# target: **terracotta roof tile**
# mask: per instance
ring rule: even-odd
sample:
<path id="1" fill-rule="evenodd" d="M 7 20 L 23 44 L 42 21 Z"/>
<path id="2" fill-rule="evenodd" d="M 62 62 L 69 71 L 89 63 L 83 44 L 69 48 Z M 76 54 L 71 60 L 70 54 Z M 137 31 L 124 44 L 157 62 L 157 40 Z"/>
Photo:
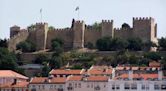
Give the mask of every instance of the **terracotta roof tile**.
<path id="1" fill-rule="evenodd" d="M 90 69 L 89 71 L 88 69 L 88 74 L 93 75 L 97 75 L 108 74 L 112 74 L 112 69 Z"/>
<path id="2" fill-rule="evenodd" d="M 68 70 L 56 69 L 57 70 L 53 69 L 50 73 L 50 74 L 54 75 L 63 74 L 67 74 L 65 75 L 70 74 L 71 74 L 75 75 L 83 73 L 82 72 L 82 70 Z"/>
<path id="3" fill-rule="evenodd" d="M 68 79 L 68 81 L 81 81 L 83 77 L 81 76 L 69 76 Z"/>
<path id="4" fill-rule="evenodd" d="M 15 84 L 14 84 L 10 82 L 11 83 L 5 83 L 7 84 L 0 85 L 1 88 L 26 88 L 28 86 L 29 82 L 21 81 L 23 82 L 18 82 Z"/>
<path id="5" fill-rule="evenodd" d="M 32 81 L 31 79 L 30 83 L 35 84 L 44 83 L 47 78 L 48 77 L 34 77 L 36 78 L 32 78 Z"/>
<path id="6" fill-rule="evenodd" d="M 50 84 L 55 83 L 60 84 L 61 83 L 65 83 L 66 80 L 67 79 L 62 77 L 54 78 L 40 77 L 36 77 L 32 79 L 30 83 L 33 84 L 43 84 L 47 83 Z"/>
<path id="7" fill-rule="evenodd" d="M 29 82 L 18 82 L 18 83 L 12 86 L 12 87 L 19 88 L 26 88 L 28 86 Z"/>
<path id="8" fill-rule="evenodd" d="M 136 78 L 141 78 L 145 80 L 158 78 L 158 74 L 133 74 L 133 79 Z M 124 79 L 129 78 L 129 74 L 123 74 L 117 77 L 114 78 L 116 79 L 120 78 Z"/>
<path id="9" fill-rule="evenodd" d="M 55 83 L 59 84 L 64 83 L 66 82 L 66 78 L 60 77 L 58 78 L 52 78 L 50 83 Z"/>
<path id="10" fill-rule="evenodd" d="M 105 76 L 89 76 L 91 77 L 87 77 L 87 81 L 92 81 L 103 82 L 108 81 L 109 78 Z"/>
<path id="11" fill-rule="evenodd" d="M 1 73 L 0 77 L 11 77 L 15 78 L 28 79 L 28 77 L 22 75 L 11 70 L 0 70 L 0 75 Z"/>

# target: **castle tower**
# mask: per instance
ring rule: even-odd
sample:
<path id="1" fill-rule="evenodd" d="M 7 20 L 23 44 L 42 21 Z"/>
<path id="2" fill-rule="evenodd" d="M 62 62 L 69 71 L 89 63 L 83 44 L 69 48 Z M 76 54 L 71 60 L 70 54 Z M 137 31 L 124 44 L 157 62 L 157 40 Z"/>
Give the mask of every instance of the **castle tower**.
<path id="1" fill-rule="evenodd" d="M 111 20 L 102 20 L 102 35 L 101 33 L 102 37 L 107 37 L 105 36 L 110 37 L 114 37 L 114 33 L 113 24 L 113 20 L 109 21 Z"/>
<path id="2" fill-rule="evenodd" d="M 39 50 L 45 50 L 46 48 L 47 35 L 48 29 L 48 24 L 46 23 L 36 23 L 36 28 L 35 33 L 36 31 L 35 35 L 36 33 L 36 48 L 37 52 Z"/>
<path id="3" fill-rule="evenodd" d="M 154 21 L 154 19 L 150 17 L 151 18 L 145 17 L 147 18 L 144 17 L 142 18 L 133 18 L 133 24 L 134 36 L 142 39 L 143 42 L 146 42 L 151 41 L 157 43 L 157 26 Z"/>
<path id="4" fill-rule="evenodd" d="M 85 25 L 83 21 L 74 21 L 73 28 L 73 36 L 74 34 L 73 39 L 73 48 L 75 49 L 80 48 L 84 48 L 84 37 Z"/>
<path id="5" fill-rule="evenodd" d="M 11 38 L 16 35 L 20 32 L 20 27 L 15 25 L 11 27 L 10 30 L 10 38 Z"/>

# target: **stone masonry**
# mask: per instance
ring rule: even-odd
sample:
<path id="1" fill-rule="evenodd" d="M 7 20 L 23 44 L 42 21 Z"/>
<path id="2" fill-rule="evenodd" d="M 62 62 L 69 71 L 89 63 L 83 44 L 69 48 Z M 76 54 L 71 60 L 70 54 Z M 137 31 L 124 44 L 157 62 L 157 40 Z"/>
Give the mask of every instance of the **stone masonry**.
<path id="1" fill-rule="evenodd" d="M 64 48 L 69 49 L 71 49 L 84 48 L 84 47 L 87 43 L 91 43 L 94 45 L 99 38 L 106 37 L 106 36 L 114 38 L 118 37 L 121 38 L 126 39 L 134 37 L 137 37 L 143 40 L 143 42 L 147 42 L 150 41 L 156 43 L 157 43 L 157 25 L 152 17 L 147 17 L 139 18 L 135 17 L 137 18 L 133 18 L 133 27 L 123 28 L 124 27 L 118 28 L 114 28 L 113 24 L 113 20 L 102 20 L 101 24 L 101 28 L 100 30 L 96 30 L 93 26 L 87 27 L 87 25 L 83 22 L 85 21 L 77 21 L 73 20 L 72 25 L 70 28 L 56 29 L 49 29 L 47 23 L 36 23 L 33 28 L 21 29 L 17 26 L 14 26 L 10 28 L 10 39 L 8 45 L 9 43 L 9 50 L 12 51 L 16 50 L 16 46 L 18 43 L 27 39 L 34 43 L 37 47 L 37 51 L 41 50 L 50 49 L 51 49 L 51 40 L 55 38 L 59 38 L 63 40 L 64 42 Z"/>

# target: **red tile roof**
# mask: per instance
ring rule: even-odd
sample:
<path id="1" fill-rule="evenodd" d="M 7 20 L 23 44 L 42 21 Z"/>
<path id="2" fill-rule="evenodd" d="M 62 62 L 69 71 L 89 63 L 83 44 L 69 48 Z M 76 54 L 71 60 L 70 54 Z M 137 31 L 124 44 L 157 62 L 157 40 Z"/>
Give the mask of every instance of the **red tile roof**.
<path id="1" fill-rule="evenodd" d="M 67 70 L 57 69 L 53 69 L 50 73 L 50 74 L 55 75 L 63 75 L 61 74 L 68 75 L 68 74 L 71 75 L 71 74 L 74 75 L 80 74 L 84 71 L 82 70 Z"/>
<path id="2" fill-rule="evenodd" d="M 14 84 L 10 82 L 11 83 L 5 83 L 7 84 L 0 85 L 1 88 L 27 88 L 29 83 L 30 82 L 21 81 L 23 82 L 18 82 L 15 84 Z"/>
<path id="3" fill-rule="evenodd" d="M 29 82 L 32 84 L 45 84 L 46 83 L 51 84 L 55 83 L 60 84 L 61 83 L 65 83 L 66 80 L 67 79 L 62 77 L 54 78 L 40 77 L 34 77 L 36 78 L 31 78 L 33 79 Z"/>
<path id="4" fill-rule="evenodd" d="M 85 81 L 89 81 L 100 82 L 104 82 L 108 81 L 109 78 L 106 76 L 91 76 L 86 78 L 88 79 Z"/>
<path id="5" fill-rule="evenodd" d="M 83 77 L 81 76 L 69 76 L 68 79 L 68 81 L 81 81 Z"/>
<path id="6" fill-rule="evenodd" d="M 112 74 L 112 69 L 89 69 L 87 73 L 91 75 L 97 75 L 108 74 Z"/>
<path id="7" fill-rule="evenodd" d="M 145 80 L 158 78 L 158 74 L 134 74 L 132 75 L 134 80 L 134 78 L 141 78 Z M 117 77 L 114 78 L 116 79 L 120 78 L 123 79 L 129 78 L 129 74 L 123 74 Z"/>
<path id="8" fill-rule="evenodd" d="M 33 84 L 37 84 L 44 83 L 47 79 L 47 77 L 34 77 L 36 78 L 31 78 L 33 79 L 29 82 Z"/>
<path id="9" fill-rule="evenodd" d="M 0 70 L 0 78 L 3 77 L 8 77 L 17 78 L 24 79 L 28 79 L 28 77 L 22 75 L 11 70 Z"/>
<path id="10" fill-rule="evenodd" d="M 61 77 L 59 78 L 52 78 L 50 83 L 54 83 L 58 84 L 65 83 L 66 79 L 66 78 Z"/>

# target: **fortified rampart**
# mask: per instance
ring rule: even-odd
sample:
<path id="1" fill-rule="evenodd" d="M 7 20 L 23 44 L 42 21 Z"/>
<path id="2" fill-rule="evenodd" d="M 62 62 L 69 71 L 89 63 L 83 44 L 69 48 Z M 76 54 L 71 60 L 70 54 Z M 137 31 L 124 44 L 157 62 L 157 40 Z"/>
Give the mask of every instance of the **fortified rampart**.
<path id="1" fill-rule="evenodd" d="M 24 29 L 20 30 L 20 28 L 17 27 L 17 26 L 13 26 L 13 27 L 11 27 L 11 35 L 10 35 L 10 40 L 8 41 L 8 49 L 9 49 L 9 51 L 15 51 L 16 50 L 16 46 L 19 43 L 26 40 L 29 34 L 27 30 L 24 30 Z M 14 32 L 12 31 L 12 29 L 14 29 Z M 19 31 L 19 32 L 16 32 L 16 31 Z M 16 27 L 17 27 L 17 28 Z"/>
<path id="2" fill-rule="evenodd" d="M 155 22 L 153 18 L 149 17 L 150 18 L 146 18 L 142 17 L 144 18 L 133 18 L 133 27 L 127 26 L 125 25 L 120 28 L 114 28 L 113 24 L 113 20 L 102 20 L 101 24 L 101 28 L 97 29 L 93 26 L 88 26 L 83 22 L 85 21 L 77 21 L 73 20 L 72 25 L 70 28 L 56 29 L 51 29 L 49 28 L 47 23 L 36 23 L 32 28 L 28 28 L 26 32 L 22 34 L 22 32 L 20 29 L 20 27 L 16 26 L 15 27 L 11 29 L 10 34 L 11 32 L 11 37 L 9 45 L 10 48 L 15 49 L 16 44 L 17 44 L 21 41 L 25 40 L 26 38 L 36 44 L 37 48 L 37 52 L 39 50 L 51 49 L 51 40 L 56 39 L 54 38 L 59 38 L 63 40 L 64 40 L 64 48 L 66 49 L 70 49 L 75 48 L 73 49 L 79 48 L 83 48 L 87 43 L 91 43 L 94 45 L 99 38 L 106 37 L 106 36 L 114 38 L 114 37 L 118 37 L 124 39 L 132 38 L 133 37 L 137 37 L 141 39 L 145 42 L 151 41 L 157 43 L 157 24 L 155 24 Z M 17 38 L 13 39 L 13 36 L 17 36 Z"/>

